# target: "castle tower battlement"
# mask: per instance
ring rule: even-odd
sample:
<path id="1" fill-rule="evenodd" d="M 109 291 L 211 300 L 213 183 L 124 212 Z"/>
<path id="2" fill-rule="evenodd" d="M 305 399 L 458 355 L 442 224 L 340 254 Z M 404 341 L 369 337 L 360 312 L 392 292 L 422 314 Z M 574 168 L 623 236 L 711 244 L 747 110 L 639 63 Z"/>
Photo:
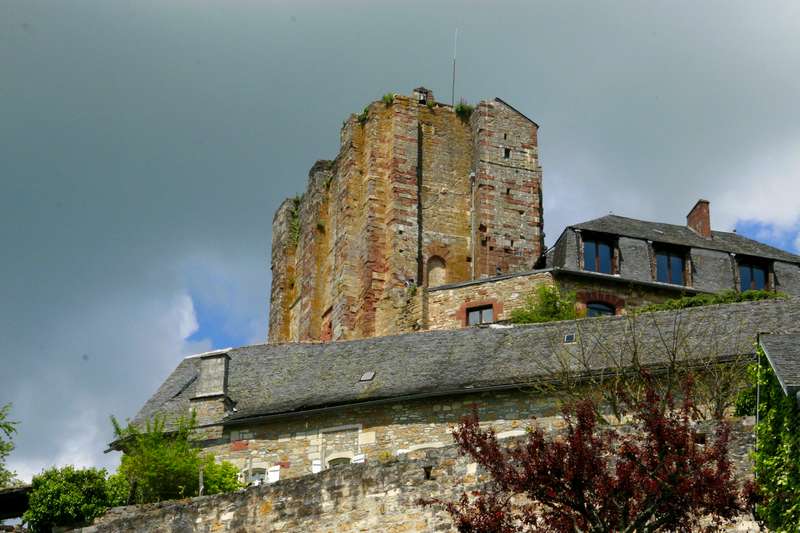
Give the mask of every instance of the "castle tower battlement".
<path id="1" fill-rule="evenodd" d="M 425 329 L 427 321 L 424 288 L 530 269 L 543 252 L 541 183 L 536 124 L 501 99 L 482 101 L 474 108 L 436 103 L 432 92 L 420 86 L 409 96 L 398 95 L 371 103 L 361 115 L 351 115 L 342 126 L 340 152 L 334 161 L 318 161 L 309 173 L 307 190 L 302 196 L 283 202 L 273 219 L 272 280 L 269 337 L 270 342 L 338 340 L 376 336 Z"/>

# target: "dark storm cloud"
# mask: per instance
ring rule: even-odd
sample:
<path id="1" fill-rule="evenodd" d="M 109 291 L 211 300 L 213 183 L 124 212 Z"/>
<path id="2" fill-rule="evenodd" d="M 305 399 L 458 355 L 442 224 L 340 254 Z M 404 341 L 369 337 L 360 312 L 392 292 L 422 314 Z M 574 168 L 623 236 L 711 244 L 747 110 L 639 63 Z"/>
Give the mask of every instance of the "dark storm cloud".
<path id="1" fill-rule="evenodd" d="M 271 214 L 283 198 L 300 192 L 314 159 L 335 157 L 341 120 L 387 91 L 406 92 L 421 83 L 434 89 L 439 100 L 449 100 L 453 29 L 460 28 L 457 94 L 471 101 L 500 95 L 540 123 L 548 243 L 568 224 L 609 212 L 679 222 L 700 195 L 709 198 L 717 227 L 730 227 L 739 219 L 757 220 L 779 232 L 795 232 L 800 199 L 800 109 L 795 102 L 800 86 L 800 15 L 795 3 L 620 3 L 453 2 L 103 1 L 70 2 L 6 0 L 0 8 L 0 237 L 5 248 L 0 269 L 0 364 L 3 370 L 0 403 L 11 400 L 22 425 L 12 464 L 26 475 L 54 462 L 106 463 L 101 449 L 110 436 L 107 415 L 131 416 L 183 354 L 208 348 L 210 340 L 186 341 L 198 329 L 195 308 L 214 309 L 224 337 L 257 340 L 265 335 Z"/>

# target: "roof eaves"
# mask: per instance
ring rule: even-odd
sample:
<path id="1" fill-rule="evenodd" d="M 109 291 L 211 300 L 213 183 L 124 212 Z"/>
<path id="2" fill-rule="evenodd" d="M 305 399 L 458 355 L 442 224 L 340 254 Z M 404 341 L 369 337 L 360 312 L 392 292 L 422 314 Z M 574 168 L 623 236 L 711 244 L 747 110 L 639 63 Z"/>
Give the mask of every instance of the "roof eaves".
<path id="1" fill-rule="evenodd" d="M 707 291 L 691 287 L 652 281 L 647 281 L 637 280 L 620 276 L 615 274 L 609 274 L 558 267 L 552 267 L 554 275 L 564 274 L 605 280 L 616 283 L 623 283 L 627 285 L 633 284 L 683 293 L 700 294 L 707 293 L 711 293 L 714 291 Z"/>
<path id="2" fill-rule="evenodd" d="M 551 267 L 549 268 L 537 269 L 511 273 L 490 277 L 453 283 L 431 287 L 426 290 L 429 292 L 464 287 L 499 281 L 512 278 L 544 273 L 550 272 L 554 269 Z"/>
<path id="3" fill-rule="evenodd" d="M 373 406 L 396 402 L 403 402 L 449 396 L 528 388 L 545 384 L 559 382 L 563 377 L 544 375 L 531 376 L 527 379 L 521 381 L 476 387 L 469 385 L 443 390 L 433 390 L 412 394 L 389 396 L 364 400 L 348 401 L 332 404 L 316 406 L 302 407 L 292 410 L 279 411 L 270 413 L 247 415 L 238 418 L 228 417 L 217 423 L 208 424 L 198 427 L 213 427 L 221 425 L 227 427 L 285 419 L 300 415 L 305 416 L 333 411 L 338 409 L 356 405 L 360 406 Z M 595 376 L 604 374 L 608 369 L 598 369 L 593 372 L 575 372 L 577 380 L 588 380 Z M 654 375 L 659 375 L 669 370 L 667 364 L 650 364 L 647 370 Z M 716 359 L 719 364 L 734 361 L 743 354 L 719 354 Z M 634 372 L 632 368 L 622 372 Z M 702 366 L 705 362 L 698 362 Z"/>
<path id="4" fill-rule="evenodd" d="M 629 231 L 611 231 L 594 227 L 592 225 L 606 219 L 612 218 L 617 219 L 623 224 L 627 221 L 649 225 L 669 226 L 677 229 L 690 231 L 698 240 L 685 244 L 688 248 L 702 249 L 755 257 L 760 257 L 800 265 L 800 256 L 732 232 L 725 232 L 713 230 L 711 239 L 703 237 L 687 226 L 661 222 L 656 222 L 610 214 L 566 227 L 568 229 L 613 235 L 639 239 L 644 238 Z M 761 253 L 751 254 L 733 251 L 718 240 L 713 239 L 715 235 L 722 235 L 752 242 L 759 246 L 768 248 L 775 251 L 765 250 Z M 657 242 L 668 242 L 656 235 L 646 240 Z"/>
<path id="5" fill-rule="evenodd" d="M 537 129 L 541 127 L 535 121 L 531 119 L 523 113 L 513 106 L 499 97 L 495 97 L 495 101 L 499 102 L 508 107 L 527 120 L 537 127 Z"/>
<path id="6" fill-rule="evenodd" d="M 784 378 L 778 370 L 775 359 L 770 355 L 766 345 L 761 338 L 769 334 L 758 334 L 758 342 L 764 353 L 768 361 L 784 392 L 788 396 L 800 395 L 800 385 L 787 384 Z M 800 402 L 800 397 L 798 397 L 798 398 Z"/>

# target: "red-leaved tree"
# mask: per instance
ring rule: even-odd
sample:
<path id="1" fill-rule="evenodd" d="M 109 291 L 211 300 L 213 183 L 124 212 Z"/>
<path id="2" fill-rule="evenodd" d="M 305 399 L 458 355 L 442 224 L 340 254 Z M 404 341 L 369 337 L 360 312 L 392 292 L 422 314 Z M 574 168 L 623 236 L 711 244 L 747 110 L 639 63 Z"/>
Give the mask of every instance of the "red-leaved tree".
<path id="1" fill-rule="evenodd" d="M 713 441 L 705 442 L 692 428 L 691 386 L 687 385 L 683 400 L 677 408 L 671 397 L 661 398 L 648 380 L 643 401 L 632 406 L 633 424 L 625 434 L 598 426 L 595 406 L 587 400 L 564 410 L 566 425 L 564 435 L 546 439 L 541 429 L 531 429 L 525 441 L 507 447 L 500 445 L 493 430 L 481 430 L 476 412 L 464 418 L 453 434 L 462 453 L 468 455 L 488 473 L 490 480 L 483 490 L 465 494 L 458 501 L 422 500 L 424 505 L 444 505 L 461 533 L 505 533 L 531 531 L 564 532 L 638 532 L 715 530 L 723 520 L 736 516 L 742 509 L 728 456 L 730 426 L 722 422 L 717 425 Z"/>

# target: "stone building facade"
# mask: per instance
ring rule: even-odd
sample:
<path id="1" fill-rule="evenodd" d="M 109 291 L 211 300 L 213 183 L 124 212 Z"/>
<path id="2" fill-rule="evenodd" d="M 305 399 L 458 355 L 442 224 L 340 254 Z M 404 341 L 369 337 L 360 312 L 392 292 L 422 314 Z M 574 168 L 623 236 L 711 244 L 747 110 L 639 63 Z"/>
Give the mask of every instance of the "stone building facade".
<path id="1" fill-rule="evenodd" d="M 503 321 L 543 283 L 576 292 L 579 307 L 591 314 L 621 314 L 627 308 L 688 294 L 762 288 L 800 295 L 800 257 L 736 234 L 711 230 L 710 203 L 701 199 L 688 215 L 686 226 L 643 221 L 612 215 L 567 227 L 550 250 L 544 248 L 541 168 L 539 161 L 537 124 L 500 98 L 480 102 L 473 110 L 436 103 L 430 90 L 418 87 L 411 96 L 395 95 L 369 105 L 360 116 L 351 115 L 342 127 L 340 152 L 334 161 L 318 161 L 310 170 L 307 190 L 302 196 L 284 201 L 274 216 L 272 239 L 272 286 L 268 337 L 271 343 L 344 340 Z"/>
<path id="2" fill-rule="evenodd" d="M 504 273 L 531 269 L 543 251 L 541 192 L 541 169 L 538 156 L 537 125 L 501 99 L 480 102 L 473 111 L 437 103 L 431 91 L 419 87 L 411 96 L 394 95 L 390 101 L 372 102 L 360 116 L 351 115 L 341 129 L 341 150 L 334 161 L 318 161 L 310 170 L 308 187 L 303 196 L 285 201 L 274 215 L 272 241 L 272 282 L 269 333 L 271 342 L 353 339 L 422 329 L 424 301 L 417 288 L 477 279 Z"/>
<path id="3" fill-rule="evenodd" d="M 795 298 L 704 307 L 681 311 L 679 318 L 672 312 L 647 313 L 637 317 L 601 317 L 526 326 L 495 325 L 424 332 L 327 343 L 262 344 L 213 352 L 185 358 L 133 420 L 139 424 L 159 413 L 172 420 L 196 410 L 199 425 L 198 436 L 203 446 L 220 460 L 233 461 L 247 481 L 274 481 L 318 472 L 340 464 L 395 457 L 451 444 L 450 429 L 472 408 L 502 436 L 521 435 L 532 422 L 556 430 L 564 423 L 558 415 L 559 394 L 540 386 L 568 372 L 579 375 L 628 366 L 634 358 L 655 370 L 674 359 L 699 368 L 718 361 L 750 360 L 757 334 L 800 332 L 800 300 Z"/>
<path id="4" fill-rule="evenodd" d="M 567 227 L 540 263 L 558 270 L 562 273 L 559 285 L 576 292 L 582 305 L 593 303 L 604 304 L 618 314 L 627 306 L 636 306 L 647 300 L 660 300 L 685 294 L 710 293 L 756 289 L 777 291 L 796 296 L 800 294 L 800 257 L 735 233 L 711 230 L 709 201 L 699 200 L 687 216 L 687 226 L 652 222 L 611 215 Z M 607 260 L 599 256 L 607 254 Z"/>

